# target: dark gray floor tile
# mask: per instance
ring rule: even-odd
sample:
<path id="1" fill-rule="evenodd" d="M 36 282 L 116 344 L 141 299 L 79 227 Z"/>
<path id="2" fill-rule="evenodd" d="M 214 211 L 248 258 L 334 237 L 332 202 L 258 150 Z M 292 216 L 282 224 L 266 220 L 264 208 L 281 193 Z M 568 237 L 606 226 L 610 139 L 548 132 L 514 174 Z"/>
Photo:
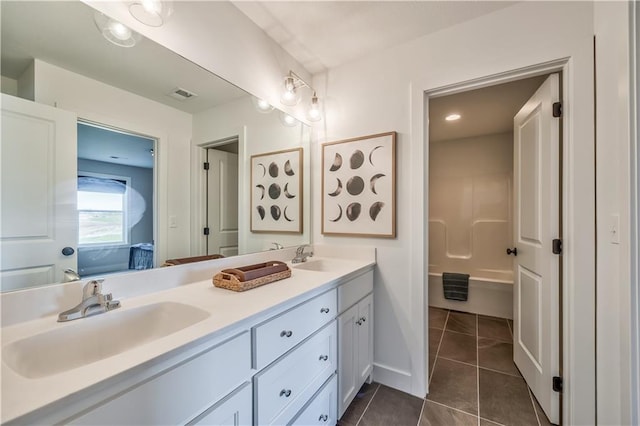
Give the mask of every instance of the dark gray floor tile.
<path id="1" fill-rule="evenodd" d="M 371 399 L 380 385 L 376 383 L 369 384 L 365 383 L 361 388 L 351 403 L 338 423 L 339 426 L 355 426 L 365 410 Z"/>
<path id="2" fill-rule="evenodd" d="M 528 425 L 537 426 L 538 424 L 527 386 L 522 378 L 512 376 L 483 369 L 479 369 L 479 374 L 479 410 L 481 418 L 497 422 L 506 425 Z"/>
<path id="3" fill-rule="evenodd" d="M 428 327 L 433 328 L 444 329 L 445 324 L 447 317 L 448 311 L 444 309 L 432 307 L 429 307 L 429 322 Z"/>
<path id="4" fill-rule="evenodd" d="M 513 345 L 508 342 L 480 337 L 478 339 L 478 364 L 479 366 L 518 376 L 521 376 L 513 361 Z"/>
<path id="5" fill-rule="evenodd" d="M 441 338 L 443 331 L 442 329 L 433 328 L 429 327 L 429 354 L 436 355 L 437 353 Z"/>
<path id="6" fill-rule="evenodd" d="M 513 341 L 507 320 L 499 318 L 483 316 L 478 316 L 478 336 L 490 338 L 498 340 Z"/>
<path id="7" fill-rule="evenodd" d="M 433 401 L 470 413 L 477 412 L 477 367 L 460 363 L 459 362 L 438 358 L 434 370 L 429 387 L 430 392 L 426 399 Z"/>
<path id="8" fill-rule="evenodd" d="M 534 403 L 534 406 L 541 426 L 551 426 L 552 424 L 548 418 L 539 404 L 537 400 L 531 391 L 530 390 L 530 395 Z"/>
<path id="9" fill-rule="evenodd" d="M 477 426 L 478 420 L 476 416 L 461 412 L 427 400 L 424 404 L 420 421 L 419 426 L 449 426 L 453 425 L 460 426 Z"/>
<path id="10" fill-rule="evenodd" d="M 358 426 L 371 426 L 378 425 L 382 426 L 395 425 L 417 425 L 424 400 L 422 399 L 388 387 L 381 384 L 360 422 Z"/>
<path id="11" fill-rule="evenodd" d="M 476 335 L 476 315 L 472 314 L 450 311 L 446 326 L 446 330 L 465 334 Z"/>
<path id="12" fill-rule="evenodd" d="M 477 365 L 477 348 L 476 337 L 470 335 L 446 331 L 445 330 L 438 356 L 445 358 Z"/>

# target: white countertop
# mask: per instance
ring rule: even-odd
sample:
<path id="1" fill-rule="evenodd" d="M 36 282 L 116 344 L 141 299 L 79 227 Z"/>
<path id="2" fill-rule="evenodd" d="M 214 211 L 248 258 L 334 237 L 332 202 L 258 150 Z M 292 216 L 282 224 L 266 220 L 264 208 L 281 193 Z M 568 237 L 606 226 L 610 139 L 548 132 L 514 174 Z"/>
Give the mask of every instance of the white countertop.
<path id="1" fill-rule="evenodd" d="M 116 293 L 113 298 L 121 300 L 122 308 L 96 316 L 63 323 L 57 323 L 57 315 L 22 322 L 2 328 L 2 347 L 15 341 L 47 331 L 64 327 L 74 327 L 78 322 L 99 320 L 102 315 L 115 315 L 140 306 L 169 301 L 191 305 L 210 313 L 208 318 L 174 333 L 107 358 L 70 370 L 40 378 L 30 379 L 17 374 L 3 360 L 1 370 L 2 377 L 1 416 L 2 424 L 44 407 L 55 409 L 83 398 L 95 389 L 100 389 L 136 371 L 158 364 L 169 356 L 193 349 L 202 350 L 197 346 L 206 343 L 210 345 L 218 339 L 223 339 L 247 329 L 268 317 L 290 308 L 305 299 L 328 290 L 372 268 L 375 264 L 375 254 L 371 257 L 362 255 L 360 259 L 329 259 L 335 267 L 330 271 L 309 271 L 292 267 L 292 277 L 243 292 L 238 293 L 214 287 L 210 279 L 135 297 L 120 299 Z M 105 338 L 117 338 L 117 336 L 105 336 Z"/>

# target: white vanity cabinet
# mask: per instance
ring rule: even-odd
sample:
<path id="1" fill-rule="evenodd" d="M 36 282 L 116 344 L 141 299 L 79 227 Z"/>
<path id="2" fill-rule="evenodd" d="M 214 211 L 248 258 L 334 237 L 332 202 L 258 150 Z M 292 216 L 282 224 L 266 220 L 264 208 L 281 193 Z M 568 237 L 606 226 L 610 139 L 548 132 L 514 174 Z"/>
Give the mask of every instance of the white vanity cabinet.
<path id="1" fill-rule="evenodd" d="M 339 349 L 338 361 L 339 365 L 338 374 L 338 419 L 342 416 L 362 385 L 369 379 L 372 372 L 373 362 L 373 272 L 370 271 L 340 286 L 338 290 L 339 301 L 338 332 L 339 341 L 338 345 Z"/>
<path id="2" fill-rule="evenodd" d="M 228 340 L 217 345 L 161 374 L 141 383 L 66 423 L 82 425 L 134 425 L 185 424 L 199 417 L 204 413 L 215 417 L 215 407 L 218 402 L 251 378 L 251 351 L 249 330 Z M 241 393 L 240 399 L 244 396 L 244 401 L 234 400 L 235 411 L 243 411 L 234 417 L 251 419 L 251 394 Z M 229 411 L 230 405 L 222 405 L 222 409 Z"/>

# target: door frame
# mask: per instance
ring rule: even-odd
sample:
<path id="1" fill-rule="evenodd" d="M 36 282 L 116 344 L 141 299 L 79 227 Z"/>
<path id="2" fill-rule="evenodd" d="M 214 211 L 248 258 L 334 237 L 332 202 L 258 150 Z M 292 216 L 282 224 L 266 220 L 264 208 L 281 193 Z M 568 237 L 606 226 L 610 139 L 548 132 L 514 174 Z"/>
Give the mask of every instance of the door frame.
<path id="1" fill-rule="evenodd" d="M 192 145 L 191 190 L 191 233 L 190 256 L 201 255 L 206 252 L 206 239 L 203 234 L 203 230 L 207 222 L 207 202 L 206 204 L 207 180 L 206 175 L 203 165 L 207 157 L 207 149 L 228 144 L 229 142 L 237 141 L 238 147 L 238 188 L 244 188 L 245 184 L 243 160 L 246 149 L 245 144 L 246 136 L 245 138 L 246 127 L 241 127 L 238 131 L 214 140 L 198 144 Z M 243 243 L 240 234 L 242 214 L 241 216 L 239 212 L 238 224 L 239 231 L 238 240 L 238 248 L 240 254 Z M 240 213 L 240 208 L 242 201 L 239 196 L 238 203 L 239 203 L 238 210 Z"/>
<path id="2" fill-rule="evenodd" d="M 573 135 L 572 101 L 575 95 L 573 84 L 573 65 L 569 57 L 462 82 L 422 90 L 422 127 L 424 145 L 422 158 L 423 188 L 422 192 L 425 196 L 421 206 L 412 210 L 421 216 L 415 219 L 428 224 L 429 198 L 429 130 L 428 115 L 430 98 L 444 96 L 545 74 L 561 73 L 561 98 L 563 102 L 563 123 L 560 137 L 563 143 L 561 162 L 562 167 L 561 186 L 561 227 L 564 242 L 590 241 L 590 246 L 565 244 L 561 261 L 561 280 L 563 284 L 561 298 L 561 370 L 565 384 L 561 400 L 561 415 L 563 424 L 573 424 L 572 419 L 589 417 L 595 419 L 595 293 L 595 204 L 588 195 L 584 195 L 574 188 L 577 180 L 574 163 L 579 143 Z M 416 269 L 411 273 L 423 284 L 422 313 L 424 342 L 421 356 L 424 385 L 428 392 L 428 314 L 428 252 L 429 230 L 426 224 L 423 229 L 422 244 L 413 252 L 423 254 L 422 259 L 413 259 L 414 264 L 421 264 L 421 270 Z M 591 229 L 576 229 L 571 226 L 579 213 L 594 219 Z M 582 301 L 586 306 L 576 307 L 577 301 Z M 592 357 L 585 357 L 583 353 L 591 353 Z M 596 190 L 594 182 L 591 197 Z M 595 142 L 592 138 L 587 144 Z"/>

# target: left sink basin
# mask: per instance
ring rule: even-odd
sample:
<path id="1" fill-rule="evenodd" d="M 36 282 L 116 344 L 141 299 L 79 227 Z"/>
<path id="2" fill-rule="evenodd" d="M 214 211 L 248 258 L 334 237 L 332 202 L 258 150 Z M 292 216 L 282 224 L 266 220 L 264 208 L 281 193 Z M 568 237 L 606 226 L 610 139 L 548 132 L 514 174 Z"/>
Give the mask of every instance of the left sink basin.
<path id="1" fill-rule="evenodd" d="M 35 379 L 45 377 L 76 368 L 113 356 L 133 348 L 169 335 L 206 319 L 210 313 L 194 306 L 173 302 L 162 302 L 129 309 L 113 311 L 103 314 L 82 319 L 55 329 L 10 343 L 3 347 L 3 360 L 10 368 L 23 377 Z"/>

